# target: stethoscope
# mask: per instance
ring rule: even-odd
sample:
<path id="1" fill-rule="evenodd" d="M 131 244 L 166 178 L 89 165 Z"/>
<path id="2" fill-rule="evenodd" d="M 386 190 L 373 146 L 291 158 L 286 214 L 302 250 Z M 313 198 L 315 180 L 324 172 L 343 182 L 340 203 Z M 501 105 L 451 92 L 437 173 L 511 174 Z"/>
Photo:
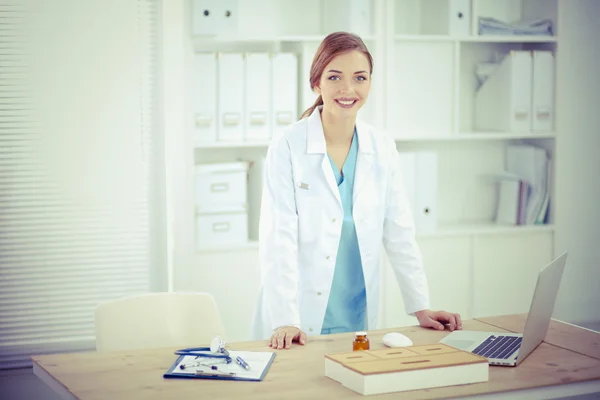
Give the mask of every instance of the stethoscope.
<path id="1" fill-rule="evenodd" d="M 224 363 L 229 364 L 232 360 L 229 352 L 225 347 L 225 342 L 218 336 L 211 341 L 210 347 L 205 347 L 187 348 L 175 351 L 175 354 L 187 356 L 196 356 L 195 358 L 203 357 L 217 359 L 212 362 L 200 362 L 192 364 L 181 364 L 179 369 L 184 369 L 191 366 L 198 366 L 202 365 L 211 367 L 213 369 L 217 369 L 215 364 Z"/>

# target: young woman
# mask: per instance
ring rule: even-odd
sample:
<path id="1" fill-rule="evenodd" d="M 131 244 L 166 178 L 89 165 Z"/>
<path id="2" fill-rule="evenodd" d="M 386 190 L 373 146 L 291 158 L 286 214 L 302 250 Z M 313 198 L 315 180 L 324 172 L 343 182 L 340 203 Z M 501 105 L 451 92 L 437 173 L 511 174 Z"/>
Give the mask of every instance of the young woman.
<path id="1" fill-rule="evenodd" d="M 292 341 L 305 345 L 307 335 L 314 335 L 375 329 L 379 311 L 380 249 L 383 244 L 398 281 L 407 313 L 416 316 L 421 326 L 442 330 L 447 323 L 450 330 L 462 329 L 459 314 L 429 310 L 428 287 L 419 249 L 414 238 L 413 218 L 402 183 L 398 154 L 392 138 L 357 119 L 357 112 L 366 102 L 371 86 L 373 59 L 359 36 L 343 32 L 335 32 L 326 37 L 315 54 L 310 73 L 310 86 L 319 96 L 316 102 L 280 137 L 274 139 L 267 153 L 259 229 L 259 247 L 262 285 L 253 323 L 253 337 L 269 339 L 270 346 L 277 349 L 290 348 Z"/>

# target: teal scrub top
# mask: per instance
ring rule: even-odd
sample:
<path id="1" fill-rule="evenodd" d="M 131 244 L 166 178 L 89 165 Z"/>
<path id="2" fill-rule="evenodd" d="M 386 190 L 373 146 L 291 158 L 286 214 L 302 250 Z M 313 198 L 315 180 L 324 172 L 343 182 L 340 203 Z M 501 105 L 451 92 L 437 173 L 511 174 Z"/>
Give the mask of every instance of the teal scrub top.
<path id="1" fill-rule="evenodd" d="M 358 148 L 358 140 L 355 128 L 350 149 L 343 166 L 341 175 L 333 160 L 328 156 L 331 165 L 336 179 L 344 211 L 344 215 L 333 280 L 328 302 L 321 334 L 329 334 L 347 332 L 363 331 L 366 327 L 366 291 L 362 266 L 356 232 L 352 213 L 353 207 L 353 194 L 355 171 Z"/>

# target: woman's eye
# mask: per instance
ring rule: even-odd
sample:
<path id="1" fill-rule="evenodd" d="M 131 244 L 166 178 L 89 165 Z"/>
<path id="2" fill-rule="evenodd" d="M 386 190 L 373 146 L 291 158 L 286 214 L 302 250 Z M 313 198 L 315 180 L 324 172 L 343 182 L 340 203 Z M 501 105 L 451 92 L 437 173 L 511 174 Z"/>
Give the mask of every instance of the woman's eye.
<path id="1" fill-rule="evenodd" d="M 331 76 L 327 79 L 332 80 L 339 80 L 339 77 L 335 75 L 333 76 Z"/>
<path id="2" fill-rule="evenodd" d="M 362 76 L 358 76 L 356 79 L 360 81 L 366 81 L 366 77 Z"/>

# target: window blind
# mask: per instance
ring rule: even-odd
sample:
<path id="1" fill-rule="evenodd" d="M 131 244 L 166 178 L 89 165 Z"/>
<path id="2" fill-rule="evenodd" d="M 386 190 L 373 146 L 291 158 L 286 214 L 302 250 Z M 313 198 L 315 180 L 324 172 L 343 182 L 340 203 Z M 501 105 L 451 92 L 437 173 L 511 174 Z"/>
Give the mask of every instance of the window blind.
<path id="1" fill-rule="evenodd" d="M 156 178 L 161 172 L 156 105 L 157 31 L 156 0 L 0 0 L 0 369 L 30 366 L 29 355 L 94 348 L 94 309 L 100 302 L 152 290 L 162 262 L 161 221 L 161 185 Z"/>

